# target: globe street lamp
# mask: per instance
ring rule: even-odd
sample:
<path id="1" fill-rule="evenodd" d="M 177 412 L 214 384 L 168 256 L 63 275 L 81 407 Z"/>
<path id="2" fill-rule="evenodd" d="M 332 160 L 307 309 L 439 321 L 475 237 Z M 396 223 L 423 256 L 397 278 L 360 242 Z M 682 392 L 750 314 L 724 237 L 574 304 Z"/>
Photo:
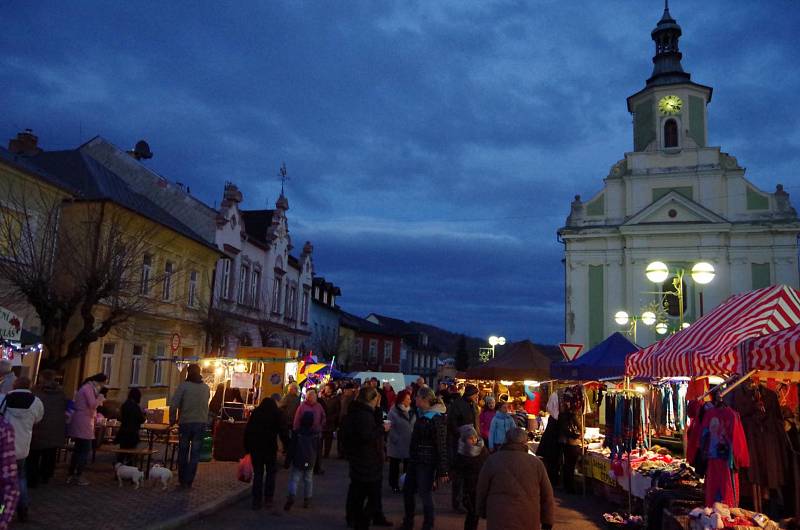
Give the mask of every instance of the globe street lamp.
<path id="1" fill-rule="evenodd" d="M 678 301 L 679 320 L 682 328 L 684 323 L 684 306 L 683 279 L 686 272 L 684 269 L 678 269 L 675 276 L 672 281 L 673 291 L 667 291 L 663 293 L 664 297 L 671 295 L 676 297 Z M 699 285 L 704 285 L 709 283 L 715 278 L 715 271 L 713 265 L 707 262 L 698 262 L 692 268 L 690 272 L 693 280 Z M 666 281 L 670 274 L 669 268 L 665 263 L 658 261 L 654 261 L 647 266 L 645 273 L 648 280 L 657 284 L 662 284 Z M 700 317 L 704 314 L 702 289 L 700 289 Z"/>
<path id="2" fill-rule="evenodd" d="M 501 336 L 493 336 L 495 335 L 489 337 L 488 341 L 491 347 L 492 351 L 492 358 L 496 357 L 495 356 L 495 347 L 498 345 L 503 346 L 506 342 L 506 338 Z"/>
<path id="3" fill-rule="evenodd" d="M 632 335 L 634 344 L 637 342 L 637 334 L 638 322 L 642 322 L 645 326 L 651 326 L 656 323 L 658 318 L 655 312 L 650 310 L 646 310 L 639 316 L 630 316 L 626 311 L 618 311 L 614 316 L 614 320 L 618 325 L 623 326 L 630 324 L 630 328 L 628 333 Z M 661 323 L 656 325 L 656 330 L 658 330 Z"/>

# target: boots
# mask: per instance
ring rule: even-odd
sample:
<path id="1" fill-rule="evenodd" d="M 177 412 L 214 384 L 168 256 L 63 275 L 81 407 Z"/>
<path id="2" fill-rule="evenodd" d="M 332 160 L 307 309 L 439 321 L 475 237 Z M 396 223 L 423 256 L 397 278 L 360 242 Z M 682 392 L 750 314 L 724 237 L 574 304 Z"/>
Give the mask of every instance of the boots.
<path id="1" fill-rule="evenodd" d="M 295 500 L 295 496 L 293 495 L 289 495 L 284 506 L 284 511 L 289 511 L 293 505 Z"/>

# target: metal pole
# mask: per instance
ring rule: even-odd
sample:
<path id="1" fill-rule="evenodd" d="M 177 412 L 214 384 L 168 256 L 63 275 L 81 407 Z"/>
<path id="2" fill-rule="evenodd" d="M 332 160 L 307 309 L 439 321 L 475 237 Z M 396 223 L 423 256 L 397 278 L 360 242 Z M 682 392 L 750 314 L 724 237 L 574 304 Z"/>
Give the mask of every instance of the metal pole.
<path id="1" fill-rule="evenodd" d="M 699 291 L 699 299 L 700 316 L 701 318 L 704 314 L 704 305 L 703 292 L 701 288 Z"/>

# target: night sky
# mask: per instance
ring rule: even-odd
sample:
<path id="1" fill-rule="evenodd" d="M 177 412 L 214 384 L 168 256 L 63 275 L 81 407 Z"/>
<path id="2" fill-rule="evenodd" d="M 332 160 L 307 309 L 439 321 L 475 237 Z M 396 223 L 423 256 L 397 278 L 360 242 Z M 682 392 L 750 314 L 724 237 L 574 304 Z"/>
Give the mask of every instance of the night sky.
<path id="1" fill-rule="evenodd" d="M 235 181 L 245 193 L 245 208 L 273 207 L 281 186 L 276 174 L 282 161 L 287 164 L 290 231 L 297 250 L 307 238 L 314 243 L 316 272 L 342 287 L 341 307 L 364 317 L 369 311 L 428 323 L 476 336 L 501 335 L 551 343 L 563 339 L 563 247 L 555 238 L 576 192 L 586 199 L 598 191 L 611 165 L 632 149 L 631 121 L 624 99 L 642 88 L 652 69 L 653 44 L 649 35 L 664 10 L 659 0 L 583 2 L 546 1 L 142 2 L 3 2 L 0 41 L 0 127 L 4 141 L 29 126 L 45 149 L 70 149 L 99 134 L 124 149 L 145 138 L 156 156 L 146 164 L 169 179 L 190 185 L 192 193 L 211 204 L 219 204 L 225 180 Z M 780 181 L 797 201 L 800 158 L 800 71 L 797 67 L 800 3 L 790 0 L 764 2 L 672 0 L 670 10 L 683 29 L 683 64 L 695 82 L 715 87 L 709 110 L 709 142 L 736 156 L 754 183 L 771 192 Z"/>

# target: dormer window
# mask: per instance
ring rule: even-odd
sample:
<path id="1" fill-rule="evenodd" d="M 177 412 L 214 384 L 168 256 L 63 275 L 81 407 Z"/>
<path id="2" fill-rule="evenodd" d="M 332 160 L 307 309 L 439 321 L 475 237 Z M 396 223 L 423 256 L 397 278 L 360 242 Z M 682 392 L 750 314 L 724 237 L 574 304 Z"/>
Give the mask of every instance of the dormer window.
<path id="1" fill-rule="evenodd" d="M 678 127 L 676 119 L 669 119 L 664 122 L 664 131 L 663 129 L 664 137 L 664 148 L 674 148 L 678 147 Z"/>

